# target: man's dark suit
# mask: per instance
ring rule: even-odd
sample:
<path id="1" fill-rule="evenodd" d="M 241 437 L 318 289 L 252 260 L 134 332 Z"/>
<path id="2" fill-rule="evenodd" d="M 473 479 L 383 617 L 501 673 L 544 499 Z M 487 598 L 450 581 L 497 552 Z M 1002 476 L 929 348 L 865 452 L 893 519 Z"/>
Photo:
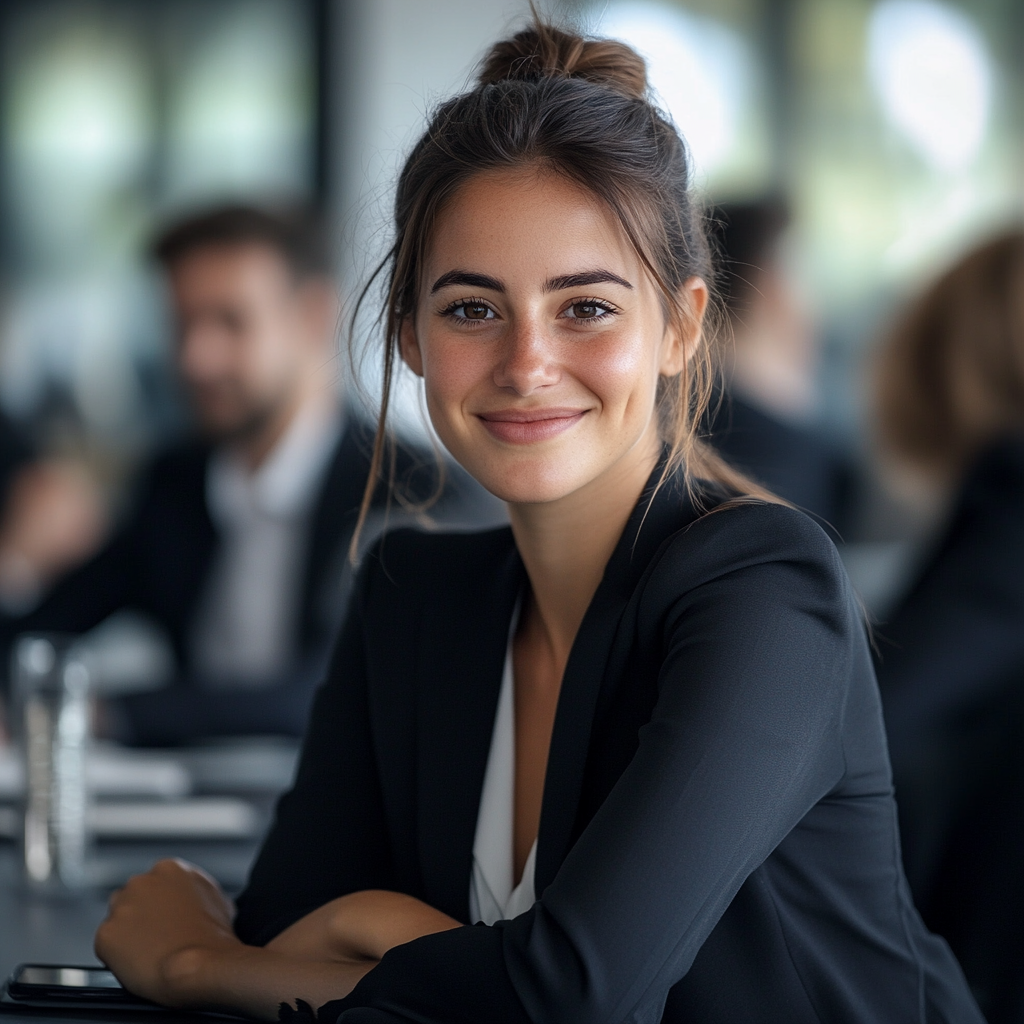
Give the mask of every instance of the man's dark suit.
<path id="1" fill-rule="evenodd" d="M 1004 437 L 981 454 L 964 479 L 948 525 L 899 608 L 878 631 L 878 671 L 891 751 L 908 879 L 926 922 L 950 940 L 990 1022 L 1024 1022 L 1024 435 Z"/>
<path id="2" fill-rule="evenodd" d="M 843 455 L 839 447 L 811 428 L 788 423 L 736 395 L 726 393 L 707 427 L 713 446 L 728 463 L 774 493 L 812 515 L 833 537 L 841 536 L 850 513 L 854 480 L 851 463 Z"/>
<path id="3" fill-rule="evenodd" d="M 320 1021 L 527 1024 L 531 1021 L 864 1024 L 870 1022 L 981 1024 L 950 950 L 922 926 L 903 881 L 879 700 L 859 611 L 833 545 L 807 517 L 781 505 L 747 504 L 702 515 L 674 480 L 632 514 L 584 618 L 565 669 L 550 746 L 537 846 L 534 908 L 512 920 L 442 932 L 393 948 L 344 1001 L 324 1008 Z M 238 904 L 235 931 L 246 943 L 263 944 L 314 908 L 350 891 L 378 888 L 407 892 L 469 925 L 469 890 L 476 822 L 514 607 L 525 586 L 525 571 L 509 530 L 459 535 L 390 534 L 360 575 L 327 681 L 319 692 L 294 790 L 279 803 L 276 821 Z"/>
<path id="4" fill-rule="evenodd" d="M 45 630 L 85 633 L 116 611 L 132 608 L 164 628 L 176 653 L 181 678 L 167 689 L 122 698 L 116 702 L 127 719 L 128 739 L 143 744 L 177 743 L 209 735 L 256 733 L 302 734 L 312 693 L 325 665 L 327 653 L 344 608 L 353 575 L 347 554 L 369 468 L 373 431 L 351 416 L 344 426 L 321 483 L 310 520 L 293 645 L 297 658 L 285 678 L 258 689 L 215 690 L 197 686 L 189 659 L 188 635 L 218 549 L 219 537 L 207 505 L 206 483 L 211 447 L 198 441 L 182 444 L 157 459 L 147 475 L 132 515 L 99 554 L 61 581 L 30 615 L 4 624 L 8 640 L 14 633 Z M 432 508 L 432 519 L 469 525 L 486 503 L 464 475 L 447 471 L 449 485 L 442 500 Z M 423 499 L 432 494 L 437 472 L 432 454 L 403 446 L 397 455 L 396 478 L 410 494 Z M 375 520 L 383 515 L 386 492 L 382 486 L 375 500 Z"/>

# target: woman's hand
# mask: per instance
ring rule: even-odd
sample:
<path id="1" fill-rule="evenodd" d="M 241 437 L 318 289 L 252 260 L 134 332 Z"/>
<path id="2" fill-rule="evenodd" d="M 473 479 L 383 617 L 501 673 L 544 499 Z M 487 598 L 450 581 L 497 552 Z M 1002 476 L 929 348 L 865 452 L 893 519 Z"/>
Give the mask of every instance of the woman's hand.
<path id="1" fill-rule="evenodd" d="M 130 991 L 159 1003 L 177 1007 L 239 1011 L 264 1020 L 276 1020 L 279 1005 L 301 998 L 315 1007 L 347 995 L 388 949 L 426 934 L 458 926 L 458 922 L 412 898 L 397 893 L 368 891 L 337 899 L 301 919 L 263 948 L 244 945 L 232 932 L 233 907 L 208 874 L 181 860 L 162 860 L 147 873 L 135 877 L 111 898 L 110 913 L 95 935 L 95 953 Z"/>
<path id="2" fill-rule="evenodd" d="M 94 945 L 97 956 L 108 965 L 125 987 L 138 995 L 171 1006 L 196 1006 L 204 1004 L 202 966 L 214 955 L 240 954 L 246 949 L 232 931 L 234 907 L 210 877 L 200 869 L 181 860 L 162 860 L 146 873 L 134 877 L 111 897 L 109 914 L 96 933 Z"/>
<path id="3" fill-rule="evenodd" d="M 337 898 L 300 919 L 268 943 L 267 949 L 298 958 L 353 960 L 365 959 L 377 961 L 391 948 L 428 934 L 460 927 L 459 922 L 413 897 L 385 890 L 366 890 Z"/>

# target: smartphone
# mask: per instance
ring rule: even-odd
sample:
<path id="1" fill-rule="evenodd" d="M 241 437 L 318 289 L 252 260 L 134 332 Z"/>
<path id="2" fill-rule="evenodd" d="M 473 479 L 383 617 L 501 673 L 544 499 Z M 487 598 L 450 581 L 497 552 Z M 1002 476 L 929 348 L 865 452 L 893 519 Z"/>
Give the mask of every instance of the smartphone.
<path id="1" fill-rule="evenodd" d="M 7 983 L 7 996 L 14 1002 L 41 1005 L 74 1005 L 77 1009 L 92 1006 L 97 1008 L 126 1007 L 140 1008 L 156 1006 L 126 991 L 110 971 L 94 966 L 23 964 L 16 968 Z"/>

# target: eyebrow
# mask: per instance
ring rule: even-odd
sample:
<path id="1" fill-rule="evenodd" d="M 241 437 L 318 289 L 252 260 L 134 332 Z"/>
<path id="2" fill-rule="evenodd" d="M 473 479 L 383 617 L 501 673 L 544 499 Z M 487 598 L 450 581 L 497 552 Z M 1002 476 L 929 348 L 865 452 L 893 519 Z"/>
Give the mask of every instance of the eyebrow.
<path id="1" fill-rule="evenodd" d="M 551 292 L 603 283 L 613 283 L 632 290 L 630 282 L 607 270 L 597 269 L 580 273 L 558 276 L 550 279 L 545 283 L 544 291 Z M 506 290 L 503 282 L 498 279 L 482 274 L 456 269 L 447 272 L 437 279 L 431 289 L 431 295 L 446 286 L 459 285 L 487 289 L 502 293 Z"/>
<path id="2" fill-rule="evenodd" d="M 597 284 L 608 283 L 614 283 L 632 290 L 632 285 L 625 279 L 607 270 L 598 269 L 592 271 L 560 276 L 549 279 L 545 285 L 545 291 L 551 292 Z"/>
<path id="3" fill-rule="evenodd" d="M 505 292 L 505 285 L 500 280 L 482 274 L 456 269 L 447 272 L 437 279 L 431 289 L 431 295 L 444 287 L 451 285 L 461 285 L 491 290 L 503 293 Z"/>

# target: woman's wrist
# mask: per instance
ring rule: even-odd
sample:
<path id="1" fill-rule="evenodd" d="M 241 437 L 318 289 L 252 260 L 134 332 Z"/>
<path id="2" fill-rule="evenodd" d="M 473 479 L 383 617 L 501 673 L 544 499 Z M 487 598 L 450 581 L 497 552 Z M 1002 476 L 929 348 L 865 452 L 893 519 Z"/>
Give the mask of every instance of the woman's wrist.
<path id="1" fill-rule="evenodd" d="M 330 1000 L 345 997 L 364 975 L 376 965 L 376 961 L 350 961 L 298 959 L 263 947 L 251 947 L 238 942 L 237 946 L 193 947 L 177 951 L 168 957 L 162 972 L 166 982 L 166 997 L 160 1001 L 182 1008 L 234 1011 L 265 1020 L 276 1020 L 281 1003 L 295 1006 L 296 999 L 302 999 L 315 1007 Z"/>
<path id="2" fill-rule="evenodd" d="M 175 951 L 167 956 L 161 965 L 160 974 L 166 997 L 160 1001 L 179 1007 L 226 1007 L 234 1004 L 233 995 L 239 990 L 244 990 L 246 986 L 238 983 L 247 975 L 253 959 L 265 955 L 263 950 L 237 942 L 233 944 L 226 943 L 222 946 L 192 946 Z"/>

